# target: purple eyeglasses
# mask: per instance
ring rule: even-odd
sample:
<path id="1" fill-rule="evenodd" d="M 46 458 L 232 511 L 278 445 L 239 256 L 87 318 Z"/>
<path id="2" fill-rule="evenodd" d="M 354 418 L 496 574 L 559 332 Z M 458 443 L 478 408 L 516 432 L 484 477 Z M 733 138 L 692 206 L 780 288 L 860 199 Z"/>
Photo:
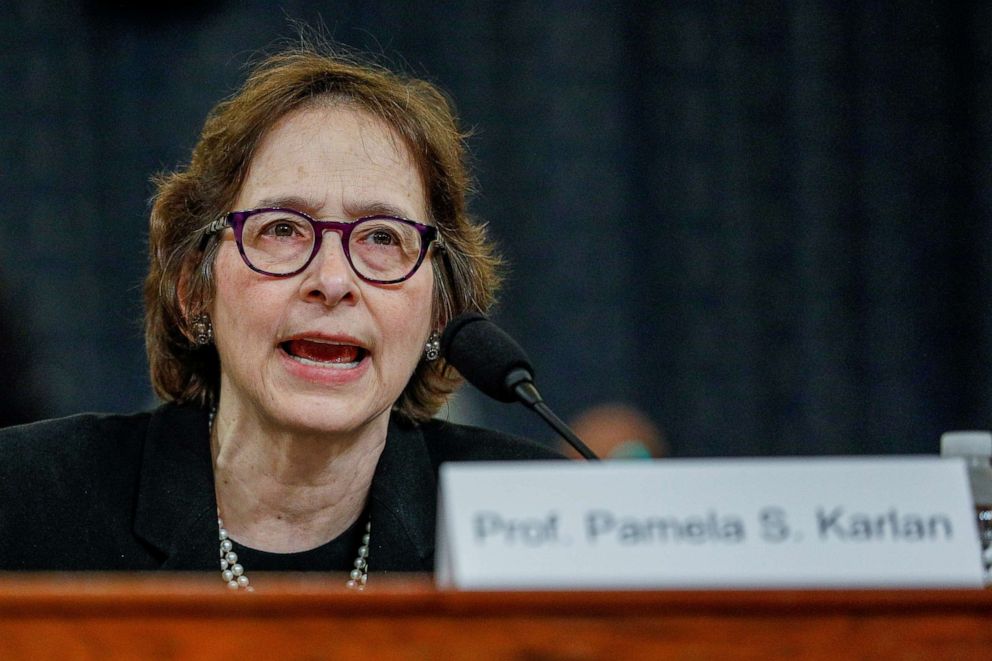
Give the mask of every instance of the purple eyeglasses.
<path id="1" fill-rule="evenodd" d="M 343 251 L 353 271 L 365 281 L 378 284 L 395 284 L 410 278 L 421 265 L 431 244 L 444 247 L 436 227 L 393 216 L 377 215 L 359 218 L 353 222 L 319 221 L 298 210 L 282 208 L 261 208 L 257 209 L 231 212 L 210 223 L 204 230 L 205 238 L 232 226 L 239 251 L 246 265 L 260 274 L 283 277 L 295 275 L 306 269 L 320 249 L 324 231 L 340 232 Z"/>

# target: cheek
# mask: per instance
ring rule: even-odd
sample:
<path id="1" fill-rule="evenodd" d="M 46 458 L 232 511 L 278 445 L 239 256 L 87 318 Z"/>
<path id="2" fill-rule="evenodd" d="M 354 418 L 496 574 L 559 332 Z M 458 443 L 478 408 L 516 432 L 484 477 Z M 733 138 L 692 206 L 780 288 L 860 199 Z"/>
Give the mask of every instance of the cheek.
<path id="1" fill-rule="evenodd" d="M 411 366 L 415 366 L 421 357 L 424 343 L 431 330 L 433 321 L 433 282 L 430 277 L 422 281 L 410 282 L 414 286 L 405 292 L 406 296 L 394 306 L 390 306 L 387 317 L 384 321 L 389 344 L 402 349 L 396 353 Z"/>
<path id="2" fill-rule="evenodd" d="M 232 306 L 236 304 L 235 298 L 239 288 L 236 283 L 237 275 L 229 256 L 226 251 L 218 255 L 215 264 L 214 273 L 215 277 L 214 296 L 213 306 L 217 317 L 224 318 L 229 316 L 228 312 Z"/>
<path id="3" fill-rule="evenodd" d="M 433 269 L 422 269 L 423 278 L 417 282 L 418 286 L 414 299 L 412 317 L 416 319 L 418 331 L 417 335 L 418 341 L 425 340 L 432 329 L 434 324 L 434 296 L 435 286 Z"/>
<path id="4" fill-rule="evenodd" d="M 215 334 L 219 343 L 236 342 L 247 337 L 253 328 L 266 325 L 264 311 L 272 308 L 265 303 L 266 293 L 258 284 L 251 271 L 245 268 L 238 255 L 223 254 L 218 256 L 215 268 L 215 293 L 213 307 Z"/>

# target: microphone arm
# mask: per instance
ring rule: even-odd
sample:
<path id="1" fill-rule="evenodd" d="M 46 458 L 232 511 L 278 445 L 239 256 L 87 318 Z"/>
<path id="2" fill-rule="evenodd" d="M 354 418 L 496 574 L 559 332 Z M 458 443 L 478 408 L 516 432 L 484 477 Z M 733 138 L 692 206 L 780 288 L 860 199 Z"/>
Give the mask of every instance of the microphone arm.
<path id="1" fill-rule="evenodd" d="M 506 385 L 517 397 L 519 401 L 536 412 L 586 460 L 598 461 L 599 459 L 578 437 L 544 402 L 542 397 L 533 382 L 530 371 L 519 368 L 510 372 L 506 378 Z"/>
<path id="2" fill-rule="evenodd" d="M 477 312 L 467 312 L 449 321 L 441 338 L 441 351 L 446 361 L 464 377 L 486 395 L 503 402 L 519 401 L 539 414 L 547 423 L 587 460 L 598 460 L 596 456 L 561 419 L 556 416 L 546 404 L 534 384 L 533 369 L 523 349 L 508 335 L 483 315 Z"/>

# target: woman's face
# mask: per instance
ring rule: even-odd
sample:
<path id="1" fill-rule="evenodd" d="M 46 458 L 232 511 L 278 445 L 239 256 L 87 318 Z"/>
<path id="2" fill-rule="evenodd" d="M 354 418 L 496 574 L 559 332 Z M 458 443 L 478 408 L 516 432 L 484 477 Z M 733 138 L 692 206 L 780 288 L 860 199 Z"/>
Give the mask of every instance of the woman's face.
<path id="1" fill-rule="evenodd" d="M 392 285 L 374 285 L 361 280 L 347 263 L 338 233 L 327 231 L 319 252 L 304 271 L 292 277 L 270 277 L 251 271 L 241 259 L 231 230 L 226 231 L 215 262 L 216 293 L 211 312 L 215 340 L 221 363 L 221 412 L 278 428 L 338 433 L 368 430 L 370 425 L 385 432 L 390 407 L 398 399 L 420 359 L 431 328 L 433 274 L 429 258 L 407 281 Z M 347 105 L 320 105 L 295 111 L 280 120 L 260 142 L 234 208 L 292 207 L 320 220 L 352 221 L 364 215 L 387 214 L 427 222 L 426 199 L 419 172 L 402 140 L 385 123 Z"/>

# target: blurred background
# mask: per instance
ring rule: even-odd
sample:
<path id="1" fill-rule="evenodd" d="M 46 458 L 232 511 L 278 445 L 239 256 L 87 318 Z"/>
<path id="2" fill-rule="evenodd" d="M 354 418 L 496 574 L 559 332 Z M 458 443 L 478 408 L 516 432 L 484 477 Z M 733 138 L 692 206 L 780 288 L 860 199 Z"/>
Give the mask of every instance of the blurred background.
<path id="1" fill-rule="evenodd" d="M 530 351 L 545 399 L 565 418 L 605 400 L 633 404 L 664 428 L 671 454 L 685 456 L 935 452 L 942 430 L 992 427 L 992 3 L 894 2 L 530 2 L 511 0 L 464 2 L 145 2 L 10 0 L 0 5 L 0 371 L 5 381 L 0 423 L 92 410 L 129 411 L 153 405 L 143 352 L 141 296 L 151 175 L 186 162 L 207 111 L 242 82 L 245 62 L 279 38 L 293 40 L 295 20 L 322 27 L 337 41 L 447 89 L 469 128 L 479 190 L 472 209 L 487 221 L 513 268 L 495 318 Z M 527 413 L 465 391 L 453 406 L 458 416 L 504 430 L 546 440 L 551 434 Z"/>

